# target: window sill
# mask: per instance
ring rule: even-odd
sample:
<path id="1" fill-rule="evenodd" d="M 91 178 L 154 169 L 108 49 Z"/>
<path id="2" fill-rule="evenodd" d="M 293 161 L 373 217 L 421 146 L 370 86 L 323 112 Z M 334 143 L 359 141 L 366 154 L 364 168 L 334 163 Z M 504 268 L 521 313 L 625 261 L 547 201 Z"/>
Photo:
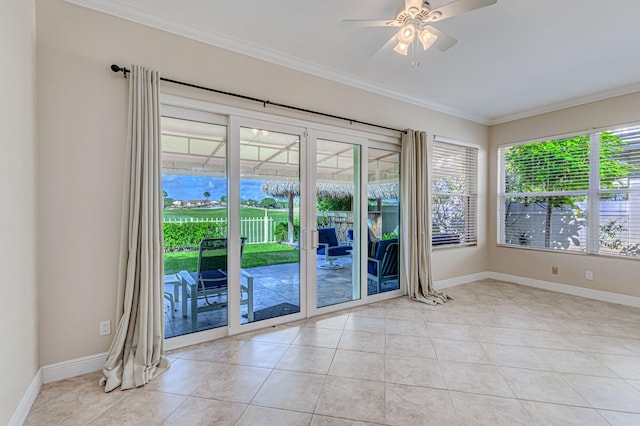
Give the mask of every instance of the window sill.
<path id="1" fill-rule="evenodd" d="M 636 261 L 640 261 L 640 257 L 635 257 L 619 255 L 602 253 L 588 253 L 585 251 L 580 251 L 558 250 L 542 248 L 523 246 L 518 245 L 502 244 L 498 243 L 496 247 L 503 248 L 513 249 L 520 250 L 526 250 L 551 253 L 574 255 L 583 256 L 593 256 L 612 259 L 622 259 Z"/>
<path id="2" fill-rule="evenodd" d="M 468 247 L 477 246 L 477 242 L 473 242 L 475 243 L 461 243 L 445 244 L 433 246 L 432 244 L 432 250 L 435 251 L 446 249 L 450 249 Z"/>

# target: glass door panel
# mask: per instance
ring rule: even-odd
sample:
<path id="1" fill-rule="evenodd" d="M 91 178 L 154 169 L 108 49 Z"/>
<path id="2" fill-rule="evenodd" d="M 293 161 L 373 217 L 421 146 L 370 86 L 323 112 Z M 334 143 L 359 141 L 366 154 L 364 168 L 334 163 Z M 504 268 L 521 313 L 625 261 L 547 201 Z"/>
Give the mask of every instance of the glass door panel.
<path id="1" fill-rule="evenodd" d="M 260 321 L 300 312 L 300 280 L 301 276 L 299 243 L 300 209 L 300 136 L 256 128 L 240 127 L 240 234 L 245 241 L 241 263 L 242 300 L 247 291 L 248 300 L 241 302 L 241 323 Z"/>
<path id="2" fill-rule="evenodd" d="M 368 148 L 368 203 L 367 222 L 369 234 L 368 238 L 367 291 L 368 295 L 399 289 L 399 238 L 400 216 L 399 195 L 400 173 L 399 175 L 400 153 L 381 149 Z"/>
<path id="3" fill-rule="evenodd" d="M 227 126 L 162 116 L 161 127 L 164 253 L 165 338 L 226 326 L 228 322 L 228 301 L 226 241 L 228 215 L 226 201 L 228 190 L 226 164 Z M 207 274 L 215 274 L 209 279 L 200 279 Z"/>
<path id="4" fill-rule="evenodd" d="M 316 250 L 316 304 L 318 308 L 360 299 L 360 270 L 359 263 L 352 260 L 360 258 L 360 181 L 360 146 L 343 142 L 321 139 L 316 139 L 316 180 L 317 198 L 316 205 L 318 246 Z"/>

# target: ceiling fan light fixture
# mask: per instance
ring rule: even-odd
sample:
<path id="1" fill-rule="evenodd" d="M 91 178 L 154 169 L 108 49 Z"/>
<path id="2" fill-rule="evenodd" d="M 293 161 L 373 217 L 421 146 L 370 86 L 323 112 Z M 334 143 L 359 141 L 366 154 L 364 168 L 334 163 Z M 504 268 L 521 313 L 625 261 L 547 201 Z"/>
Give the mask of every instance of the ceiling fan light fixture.
<path id="1" fill-rule="evenodd" d="M 398 33 L 398 39 L 399 41 L 408 45 L 414 40 L 415 36 L 415 27 L 412 25 L 408 25 L 401 28 Z"/>
<path id="2" fill-rule="evenodd" d="M 415 51 L 413 43 L 417 44 L 416 37 L 420 42 L 425 50 L 429 49 L 437 40 L 437 46 L 440 51 L 445 52 L 456 44 L 457 40 L 435 27 L 429 25 L 433 22 L 439 22 L 470 11 L 486 7 L 495 4 L 499 0 L 438 0 L 446 4 L 433 8 L 430 0 L 402 0 L 394 19 L 390 20 L 343 20 L 343 24 L 367 27 L 393 27 L 398 30 L 380 50 L 387 49 L 391 45 L 396 44 L 393 50 L 398 53 L 406 56 L 410 47 L 413 55 Z M 412 59 L 412 66 L 416 61 Z"/>
<path id="3" fill-rule="evenodd" d="M 427 29 L 423 29 L 420 33 L 419 35 L 419 39 L 422 45 L 424 50 L 426 50 L 430 47 L 431 47 L 438 37 L 436 34 L 434 34 Z"/>
<path id="4" fill-rule="evenodd" d="M 408 44 L 401 41 L 398 41 L 398 42 L 394 48 L 394 51 L 398 53 L 406 56 L 408 52 Z"/>

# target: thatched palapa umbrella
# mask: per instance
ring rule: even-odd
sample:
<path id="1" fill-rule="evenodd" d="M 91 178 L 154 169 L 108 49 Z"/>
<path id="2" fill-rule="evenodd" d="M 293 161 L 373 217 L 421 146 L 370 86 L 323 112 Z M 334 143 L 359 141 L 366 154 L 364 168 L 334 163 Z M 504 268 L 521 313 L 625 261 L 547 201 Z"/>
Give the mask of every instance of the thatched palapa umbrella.
<path id="1" fill-rule="evenodd" d="M 285 181 L 263 181 L 261 187 L 262 192 L 268 195 L 279 198 L 288 198 L 288 238 L 290 243 L 294 243 L 294 230 L 293 217 L 294 207 L 293 203 L 294 197 L 300 195 L 300 186 L 299 182 Z M 320 198 L 341 199 L 354 196 L 354 187 L 350 184 L 328 183 L 317 183 L 316 196 Z M 380 210 L 381 200 L 386 199 L 398 198 L 399 190 L 397 183 L 368 184 L 368 199 L 378 201 L 378 210 Z"/>
<path id="2" fill-rule="evenodd" d="M 285 181 L 263 181 L 261 185 L 261 189 L 263 193 L 279 198 L 288 198 L 288 237 L 289 243 L 294 244 L 294 222 L 293 218 L 294 212 L 294 197 L 300 195 L 300 187 L 299 182 Z"/>

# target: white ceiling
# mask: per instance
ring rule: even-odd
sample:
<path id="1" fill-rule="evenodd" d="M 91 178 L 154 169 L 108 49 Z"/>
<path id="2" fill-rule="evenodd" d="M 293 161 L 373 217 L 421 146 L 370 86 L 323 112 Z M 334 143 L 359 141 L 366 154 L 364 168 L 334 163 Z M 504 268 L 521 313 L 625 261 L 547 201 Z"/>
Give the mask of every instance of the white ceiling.
<path id="1" fill-rule="evenodd" d="M 640 90 L 640 0 L 498 0 L 497 4 L 460 15 L 434 25 L 458 40 L 458 44 L 444 53 L 434 48 L 418 52 L 419 67 L 411 67 L 411 58 L 402 56 L 390 50 L 374 57 L 375 52 L 395 33 L 393 28 L 354 28 L 341 25 L 342 19 L 392 19 L 402 0 L 219 0 L 66 0 L 68 1 L 255 57 L 485 124 L 494 124 Z M 432 7 L 436 8 L 452 0 L 431 0 Z"/>

